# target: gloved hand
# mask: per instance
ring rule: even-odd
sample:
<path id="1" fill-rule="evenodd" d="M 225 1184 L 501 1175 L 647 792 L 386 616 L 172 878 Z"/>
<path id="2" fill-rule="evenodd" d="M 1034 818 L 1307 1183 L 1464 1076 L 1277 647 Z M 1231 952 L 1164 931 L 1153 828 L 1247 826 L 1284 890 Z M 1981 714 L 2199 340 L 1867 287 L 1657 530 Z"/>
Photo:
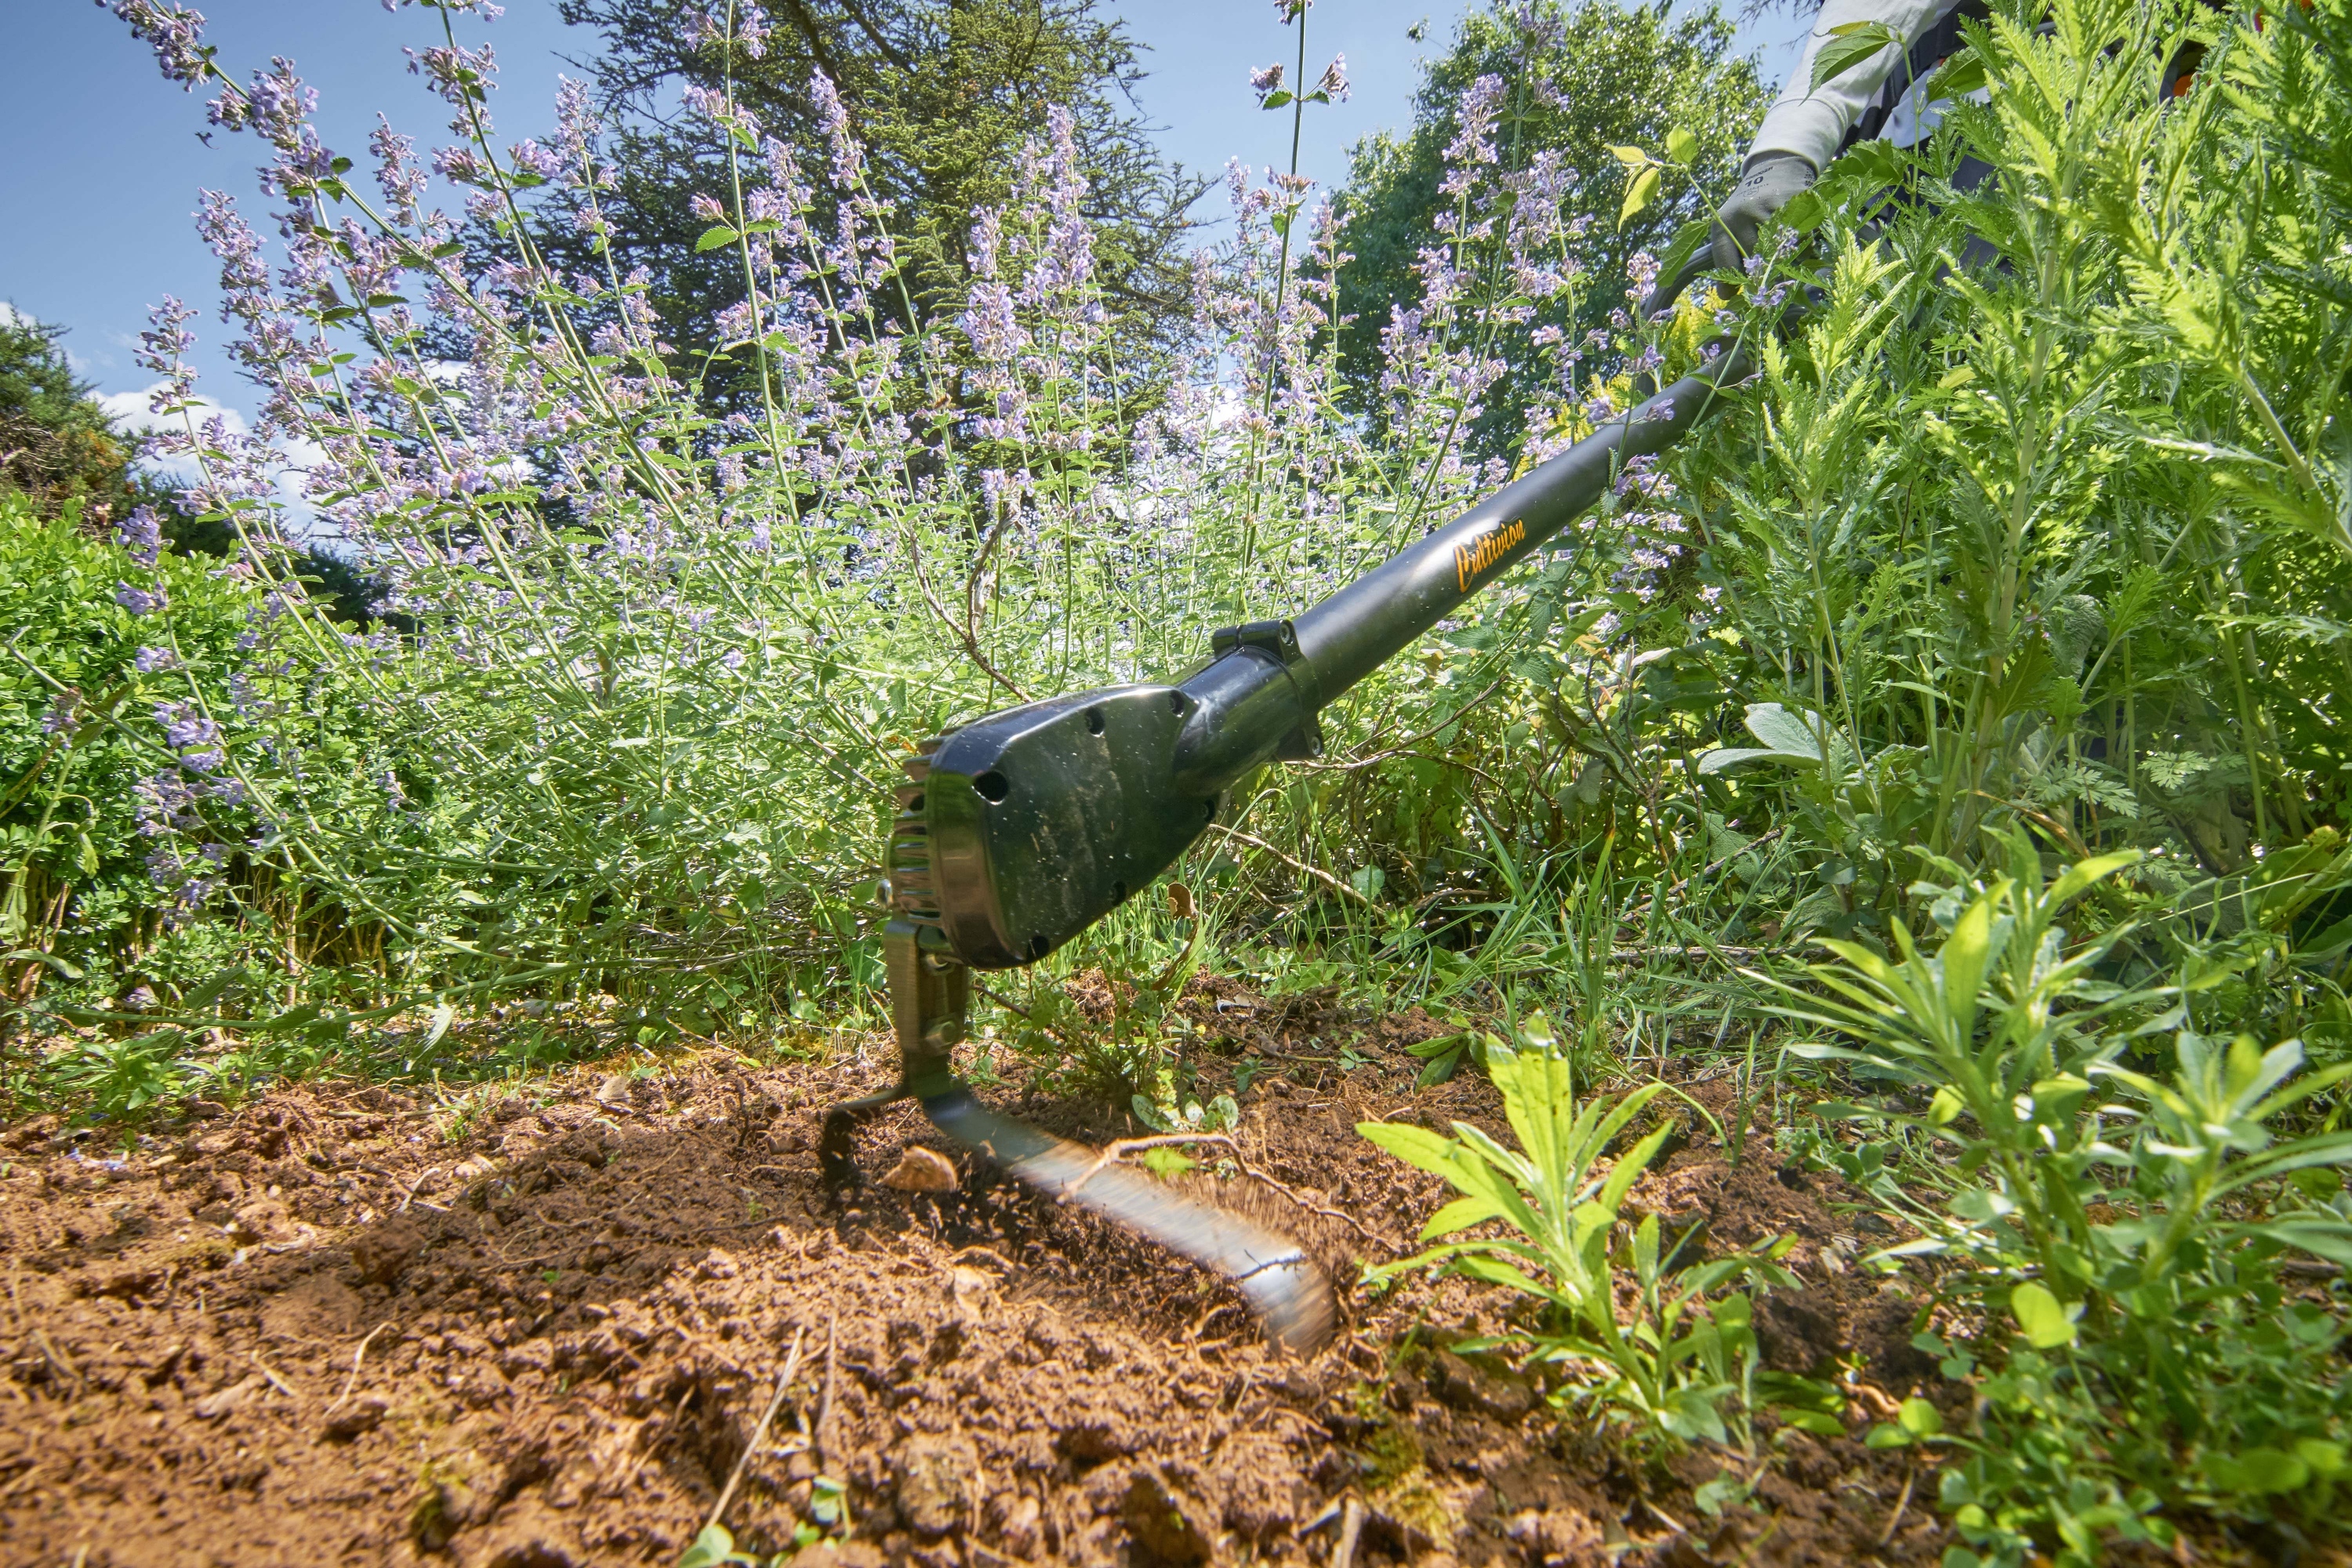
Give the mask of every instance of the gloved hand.
<path id="1" fill-rule="evenodd" d="M 1799 155 L 1780 151 L 1750 155 L 1739 184 L 1716 214 L 1712 245 L 1712 263 L 1717 268 L 1738 270 L 1753 252 L 1762 224 L 1816 182 L 1819 174 L 1810 162 Z"/>
<path id="2" fill-rule="evenodd" d="M 1769 151 L 1750 154 L 1738 184 L 1714 215 L 1711 247 L 1697 250 L 1674 278 L 1662 280 L 1641 308 L 1646 319 L 1670 308 L 1695 278 L 1710 268 L 1738 271 L 1753 252 L 1762 224 L 1816 182 L 1819 174 L 1810 161 L 1793 153 Z"/>

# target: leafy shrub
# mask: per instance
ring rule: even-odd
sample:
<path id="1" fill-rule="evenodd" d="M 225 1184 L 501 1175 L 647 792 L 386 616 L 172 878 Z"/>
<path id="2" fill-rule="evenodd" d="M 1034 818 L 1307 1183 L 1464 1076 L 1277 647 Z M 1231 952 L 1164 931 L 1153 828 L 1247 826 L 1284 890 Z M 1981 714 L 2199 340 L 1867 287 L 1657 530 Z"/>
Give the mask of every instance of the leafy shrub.
<path id="1" fill-rule="evenodd" d="M 2244 1036 L 2225 1045 L 2182 1028 L 2178 988 L 2124 989 L 2095 978 L 2122 929 L 2071 944 L 2057 916 L 2130 861 L 2117 854 L 2066 868 L 2049 881 L 2023 835 L 2011 838 L 2011 872 L 1966 893 L 1937 951 L 1920 952 L 1898 926 L 1899 964 L 1851 942 L 1831 942 L 1842 962 L 1811 969 L 1822 996 L 1780 982 L 1788 1014 L 1862 1043 L 1791 1045 L 1798 1055 L 1843 1061 L 1916 1110 L 1832 1103 L 1822 1112 L 1863 1122 L 1888 1141 L 1832 1156 L 1848 1173 L 1923 1235 L 1885 1256 L 1938 1256 L 1966 1265 L 1938 1280 L 1943 1296 L 1978 1307 L 1988 1324 L 1972 1352 L 1936 1342 L 1952 1372 L 1991 1362 L 1982 1431 L 1962 1440 L 1970 1458 L 1945 1473 L 1944 1497 L 1970 1542 L 2009 1564 L 2053 1538 L 2072 1561 L 2092 1561 L 2101 1531 L 2169 1541 L 2156 1508 L 2185 1504 L 2260 1518 L 2324 1509 L 2344 1462 L 2347 1394 L 2336 1315 L 2291 1300 L 2278 1258 L 2292 1251 L 2352 1262 L 2352 1224 L 2313 1194 L 2341 1190 L 2332 1169 L 2352 1160 L 2352 1132 L 2294 1131 L 2290 1112 L 2352 1073 L 2352 1063 L 2302 1076 L 2299 1042 L 2263 1049 Z M 2175 1068 L 2163 1077 L 2123 1065 L 2127 1051 L 2169 1032 Z"/>

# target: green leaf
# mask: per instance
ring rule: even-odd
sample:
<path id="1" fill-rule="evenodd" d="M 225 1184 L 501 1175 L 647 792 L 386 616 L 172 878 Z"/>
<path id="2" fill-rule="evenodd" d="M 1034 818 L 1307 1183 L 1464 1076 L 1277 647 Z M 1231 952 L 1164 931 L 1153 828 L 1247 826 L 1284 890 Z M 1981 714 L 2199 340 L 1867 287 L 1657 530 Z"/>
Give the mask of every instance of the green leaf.
<path id="1" fill-rule="evenodd" d="M 1458 1231 L 1498 1215 L 1503 1211 L 1486 1197 L 1466 1196 L 1452 1201 L 1441 1207 L 1423 1227 L 1417 1239 L 1425 1241 Z"/>
<path id="2" fill-rule="evenodd" d="M 1828 82 L 1864 64 L 1890 46 L 1900 47 L 1901 39 L 1882 22 L 1853 22 L 1832 27 L 1829 37 L 1815 57 L 1809 89 L 1816 91 Z"/>
<path id="3" fill-rule="evenodd" d="M 1926 1438 L 1940 1435 L 1943 1430 L 1943 1418 L 1937 1407 L 1923 1398 L 1913 1397 L 1904 1400 L 1898 1409 L 1897 1422 L 1905 1431 L 1916 1438 Z"/>
<path id="4" fill-rule="evenodd" d="M 1293 101 L 1293 95 L 1286 89 L 1278 89 L 1269 94 L 1262 102 L 1261 109 L 1270 110 L 1287 106 Z"/>
<path id="5" fill-rule="evenodd" d="M 1471 1255 L 1461 1258 L 1459 1267 L 1463 1272 L 1486 1282 L 1504 1286 L 1538 1298 L 1549 1298 L 1552 1293 L 1533 1279 L 1519 1270 L 1490 1258 Z"/>
<path id="6" fill-rule="evenodd" d="M 1381 1148 L 1417 1168 L 1449 1178 L 1456 1173 L 1459 1158 L 1457 1144 L 1428 1130 L 1407 1123 L 1368 1121 L 1357 1125 L 1358 1133 Z"/>
<path id="7" fill-rule="evenodd" d="M 1925 89 L 1927 100 L 1930 102 L 1961 98 L 1986 87 L 1987 78 L 1984 61 L 1973 48 L 1963 48 L 1949 57 L 1927 80 Z"/>
<path id="8" fill-rule="evenodd" d="M 1899 1448 L 1910 1446 L 1914 1440 L 1913 1436 L 1897 1424 L 1881 1423 L 1873 1427 L 1864 1439 L 1866 1447 L 1874 1450 Z"/>
<path id="9" fill-rule="evenodd" d="M 1171 1147 L 1151 1148 L 1143 1152 L 1141 1163 L 1155 1174 L 1164 1179 L 1187 1173 L 1198 1168 L 1198 1162 L 1186 1154 L 1180 1149 Z"/>
<path id="10" fill-rule="evenodd" d="M 2258 1493 L 2284 1493 L 2299 1489 L 2310 1480 L 2311 1468 L 2296 1454 L 2260 1446 L 2235 1456 L 2243 1490 Z"/>
<path id="11" fill-rule="evenodd" d="M 2333 1479 L 2346 1470 L 2347 1457 L 2344 1446 L 2336 1442 L 2315 1438 L 2304 1438 L 2294 1441 L 2294 1452 L 2315 1474 L 2324 1479 Z"/>
<path id="12" fill-rule="evenodd" d="M 50 968 L 70 982 L 83 979 L 84 970 L 59 955 L 37 949 L 20 949 L 0 954 L 0 962 L 38 963 Z"/>
<path id="13" fill-rule="evenodd" d="M 2245 1226 L 2242 1234 L 2261 1237 L 2347 1268 L 2352 1268 L 2352 1225 L 2334 1220 L 2288 1219 Z"/>
<path id="14" fill-rule="evenodd" d="M 1658 277 L 1668 279 L 1681 277 L 1700 250 L 1711 242 L 1713 222 L 1711 215 L 1702 215 L 1685 221 L 1660 256 Z"/>
<path id="15" fill-rule="evenodd" d="M 1426 1089 L 1449 1080 L 1454 1076 L 1465 1054 L 1465 1045 L 1458 1040 L 1451 1049 L 1429 1058 L 1416 1079 L 1415 1089 Z"/>
<path id="16" fill-rule="evenodd" d="M 1821 1411 L 1796 1409 L 1777 1409 L 1776 1413 L 1782 1423 L 1817 1436 L 1843 1438 L 1846 1435 L 1843 1423 L 1838 1416 Z"/>
<path id="17" fill-rule="evenodd" d="M 704 1528 L 678 1561 L 677 1568 L 721 1568 L 725 1565 L 750 1560 L 739 1557 L 735 1551 L 731 1534 L 721 1525 L 714 1523 Z"/>
<path id="18" fill-rule="evenodd" d="M 1716 1399 L 1713 1391 L 1700 1388 L 1684 1388 L 1668 1395 L 1662 1425 L 1674 1435 L 1691 1441 L 1706 1440 L 1719 1443 L 1726 1442 L 1727 1434 L 1716 1406 Z"/>
<path id="19" fill-rule="evenodd" d="M 1648 154 L 1637 147 L 1612 144 L 1608 149 L 1619 161 L 1630 169 L 1636 169 L 1647 166 L 1651 161 Z"/>
<path id="20" fill-rule="evenodd" d="M 1620 230 L 1633 218 L 1647 208 L 1654 201 L 1659 183 L 1659 170 L 1654 165 L 1643 167 L 1633 175 L 1620 212 L 1617 226 Z"/>
<path id="21" fill-rule="evenodd" d="M 742 237 L 735 228 L 722 225 L 708 229 L 697 242 L 696 248 L 698 253 L 709 252 L 734 243 Z"/>
<path id="22" fill-rule="evenodd" d="M 1677 127 L 1668 132 L 1665 142 L 1665 151 L 1668 161 L 1678 165 L 1686 165 L 1691 163 L 1698 149 L 1698 140 L 1694 134 L 1684 129 Z"/>
<path id="23" fill-rule="evenodd" d="M 2017 1286 L 2011 1292 L 2011 1308 L 2029 1343 L 2037 1349 L 2047 1350 L 2074 1343 L 2081 1308 L 2065 1309 L 2046 1287 L 2029 1280 Z"/>

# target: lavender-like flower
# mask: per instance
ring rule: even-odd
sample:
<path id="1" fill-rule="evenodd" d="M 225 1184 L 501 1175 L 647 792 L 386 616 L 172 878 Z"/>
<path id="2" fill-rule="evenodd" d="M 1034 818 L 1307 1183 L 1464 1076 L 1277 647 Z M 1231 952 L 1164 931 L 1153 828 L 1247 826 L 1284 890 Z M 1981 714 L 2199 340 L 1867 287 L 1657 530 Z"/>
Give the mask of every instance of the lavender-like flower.
<path id="1" fill-rule="evenodd" d="M 275 57 L 269 72 L 255 71 L 252 87 L 242 94 L 227 90 L 206 105 L 212 123 L 232 131 L 248 128 L 283 151 L 291 152 L 300 148 L 305 123 L 317 108 L 317 93 L 293 74 L 293 61 Z"/>
<path id="2" fill-rule="evenodd" d="M 862 154 L 852 132 L 848 112 L 833 82 L 822 71 L 812 75 L 810 89 L 827 136 L 832 153 L 831 173 L 835 186 L 844 191 L 853 190 L 862 180 Z"/>
<path id="3" fill-rule="evenodd" d="M 1286 69 L 1283 64 L 1276 63 L 1265 67 L 1251 68 L 1250 82 L 1252 89 L 1262 103 L 1275 92 L 1282 89 L 1285 79 Z"/>
<path id="4" fill-rule="evenodd" d="M 531 139 L 526 139 L 509 147 L 509 154 L 512 164 L 518 171 L 527 171 L 542 182 L 552 182 L 566 173 L 566 165 L 560 153 Z"/>
<path id="5" fill-rule="evenodd" d="M 586 83 L 566 77 L 560 77 L 556 104 L 557 119 L 557 149 L 574 180 L 588 163 L 593 146 L 601 132 L 601 121 L 596 111 L 591 89 Z"/>
<path id="6" fill-rule="evenodd" d="M 1325 69 L 1318 82 L 1317 90 L 1333 101 L 1346 102 L 1351 96 L 1351 87 L 1346 73 L 1346 61 L 1344 53 L 1336 54 Z"/>
<path id="7" fill-rule="evenodd" d="M 78 687 L 67 687 L 55 697 L 42 721 L 43 733 L 52 736 L 68 735 L 79 726 L 84 701 L 83 695 Z"/>
<path id="8" fill-rule="evenodd" d="M 155 721 L 164 729 L 166 743 L 180 754 L 181 764 L 206 774 L 217 769 L 226 757 L 221 748 L 222 735 L 218 726 L 192 701 L 165 701 L 157 703 L 153 710 Z"/>
<path id="9" fill-rule="evenodd" d="M 161 610 L 168 605 L 168 594 L 160 584 L 151 591 L 136 587 L 119 580 L 114 597 L 117 604 L 135 616 L 145 616 Z"/>
<path id="10" fill-rule="evenodd" d="M 116 527 L 116 541 L 141 566 L 152 570 L 157 563 L 162 547 L 161 520 L 152 507 L 143 505 L 136 508 Z"/>
<path id="11" fill-rule="evenodd" d="M 179 657 L 173 649 L 142 646 L 136 652 L 133 662 L 134 668 L 141 674 L 151 674 L 173 670 L 182 668 Z"/>
<path id="12" fill-rule="evenodd" d="M 1496 164 L 1499 156 L 1493 138 L 1506 90 L 1502 77 L 1489 73 L 1476 78 L 1464 96 L 1458 113 L 1457 132 L 1444 153 L 1444 162 L 1451 172 L 1440 189 L 1448 195 L 1461 195 L 1469 190 L 1479 166 Z"/>
<path id="13" fill-rule="evenodd" d="M 467 105 L 482 105 L 489 90 L 495 89 L 497 70 L 494 50 L 488 44 L 476 50 L 446 45 L 408 51 L 410 73 L 424 77 L 437 95 L 453 107 L 463 110 Z M 462 133 L 466 128 L 462 118 L 452 125 Z"/>
<path id="14" fill-rule="evenodd" d="M 192 8 L 158 4 L 153 0 L 96 0 L 128 25 L 134 37 L 152 46 L 159 66 L 167 79 L 191 89 L 215 73 L 211 62 L 212 49 L 202 42 L 205 16 Z"/>

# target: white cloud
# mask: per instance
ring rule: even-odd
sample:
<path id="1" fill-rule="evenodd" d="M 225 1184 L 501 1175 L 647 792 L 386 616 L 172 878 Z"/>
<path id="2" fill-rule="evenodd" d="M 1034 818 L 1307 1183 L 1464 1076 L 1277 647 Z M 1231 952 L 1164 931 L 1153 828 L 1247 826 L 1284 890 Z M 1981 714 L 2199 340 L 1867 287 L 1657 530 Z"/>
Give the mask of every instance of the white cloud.
<path id="1" fill-rule="evenodd" d="M 96 400 L 102 410 L 126 431 L 140 434 L 182 427 L 180 416 L 161 416 L 151 412 L 150 405 L 155 393 L 169 384 L 160 381 L 141 391 L 101 395 Z M 217 415 L 223 416 L 226 427 L 231 434 L 245 434 L 249 426 L 242 413 L 199 394 L 192 398 L 199 422 Z"/>
<path id="2" fill-rule="evenodd" d="M 149 408 L 155 393 L 170 384 L 160 381 L 141 391 L 102 395 L 94 401 L 124 432 L 138 435 L 186 428 L 183 421 L 192 416 L 198 426 L 217 416 L 229 435 L 247 435 L 251 425 L 242 412 L 203 395 L 193 395 L 190 415 L 157 415 Z M 278 498 L 285 505 L 289 531 L 296 539 L 316 538 L 322 542 L 333 536 L 312 532 L 317 514 L 303 495 L 303 479 L 325 455 L 314 442 L 299 439 L 278 443 L 286 459 L 274 470 Z M 142 458 L 143 469 L 180 487 L 194 484 L 199 476 L 195 459 L 184 455 Z"/>

